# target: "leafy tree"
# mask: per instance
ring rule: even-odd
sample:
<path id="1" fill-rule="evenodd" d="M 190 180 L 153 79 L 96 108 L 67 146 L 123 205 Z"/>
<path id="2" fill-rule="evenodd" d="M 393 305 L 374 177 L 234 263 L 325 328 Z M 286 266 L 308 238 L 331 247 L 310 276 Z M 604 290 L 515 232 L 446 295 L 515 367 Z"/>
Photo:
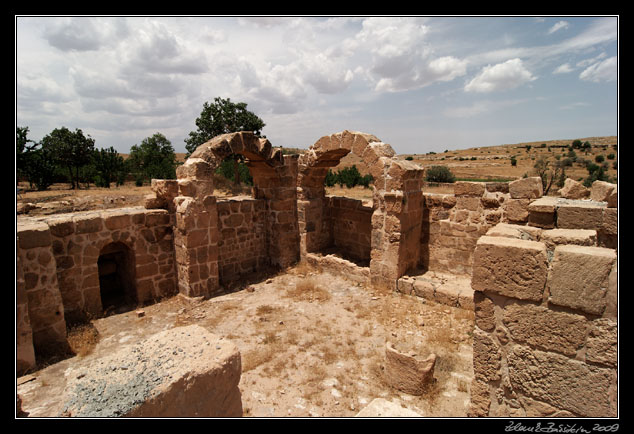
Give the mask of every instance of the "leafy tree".
<path id="1" fill-rule="evenodd" d="M 233 181 L 235 185 L 242 182 L 248 185 L 253 185 L 253 180 L 250 174 L 248 167 L 244 164 L 240 164 L 239 160 L 234 157 L 235 154 L 233 154 L 226 158 L 225 158 L 218 168 L 216 169 L 216 173 L 220 174 L 226 178 Z M 234 167 L 237 163 L 239 168 Z M 236 180 L 236 174 L 238 175 Z"/>
<path id="2" fill-rule="evenodd" d="M 189 132 L 189 137 L 185 139 L 187 151 L 191 154 L 198 146 L 219 135 L 233 132 L 244 131 L 252 131 L 256 136 L 260 136 L 260 132 L 264 128 L 265 124 L 259 117 L 247 109 L 247 103 L 233 103 L 229 98 L 225 99 L 216 96 L 213 103 L 205 102 L 201 113 L 195 122 L 197 130 Z"/>
<path id="3" fill-rule="evenodd" d="M 97 173 L 97 178 L 95 182 L 98 186 L 109 188 L 111 183 L 121 179 L 121 173 L 124 168 L 124 160 L 113 147 L 105 149 L 95 150 L 93 158 L 94 160 L 94 167 Z"/>
<path id="4" fill-rule="evenodd" d="M 176 175 L 175 171 L 176 165 L 176 159 L 174 149 L 170 141 L 160 133 L 158 132 L 153 135 L 144 139 L 140 145 L 133 145 L 130 152 L 129 163 L 130 171 L 134 173 L 138 184 L 144 180 L 159 179 L 175 179 Z"/>
<path id="5" fill-rule="evenodd" d="M 426 181 L 428 182 L 447 183 L 451 183 L 455 182 L 455 177 L 448 167 L 444 166 L 430 166 L 426 171 Z"/>
<path id="6" fill-rule="evenodd" d="M 42 149 L 46 150 L 50 155 L 55 157 L 55 162 L 68 171 L 69 179 L 73 189 L 78 188 L 80 179 L 80 170 L 86 165 L 91 163 L 93 154 L 95 141 L 89 135 L 85 136 L 81 129 L 76 129 L 73 133 L 67 127 L 62 127 L 54 130 L 42 139 L 41 143 Z"/>
<path id="7" fill-rule="evenodd" d="M 600 166 L 591 162 L 585 166 L 588 171 L 589 175 L 583 182 L 584 186 L 589 187 L 591 186 L 593 182 L 598 180 L 603 181 L 609 181 L 609 178 L 606 172 L 608 168 L 604 165 Z"/>
<path id="8" fill-rule="evenodd" d="M 572 148 L 575 149 L 581 149 L 582 147 L 582 143 L 581 141 L 577 139 L 572 142 Z"/>
<path id="9" fill-rule="evenodd" d="M 50 150 L 44 149 L 38 144 L 27 138 L 29 127 L 18 127 L 16 134 L 16 167 L 18 176 L 25 176 L 32 188 L 34 186 L 41 191 L 47 189 L 54 181 L 56 170 L 55 160 Z"/>
<path id="10" fill-rule="evenodd" d="M 205 102 L 201 113 L 195 122 L 198 130 L 189 132 L 189 136 L 185 141 L 188 155 L 194 152 L 196 148 L 214 137 L 223 134 L 242 131 L 252 131 L 257 137 L 266 124 L 256 115 L 247 109 L 247 104 L 242 102 L 235 103 L 231 102 L 230 98 L 224 99 L 216 96 L 213 103 Z M 233 161 L 234 174 L 230 179 L 234 179 L 234 183 L 239 184 L 241 177 L 240 173 L 247 169 L 244 164 L 244 156 L 233 154 L 231 157 Z"/>

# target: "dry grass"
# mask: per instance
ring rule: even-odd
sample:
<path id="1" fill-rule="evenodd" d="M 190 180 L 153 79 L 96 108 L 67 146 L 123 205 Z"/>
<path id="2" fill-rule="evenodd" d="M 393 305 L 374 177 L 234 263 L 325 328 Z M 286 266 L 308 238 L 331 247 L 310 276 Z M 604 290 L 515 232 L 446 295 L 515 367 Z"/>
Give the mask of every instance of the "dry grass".
<path id="1" fill-rule="evenodd" d="M 291 298 L 297 301 L 320 302 L 326 301 L 330 299 L 331 295 L 329 291 L 319 286 L 315 277 L 310 276 L 296 283 L 294 287 L 290 287 L 286 292 L 286 296 Z"/>
<path id="2" fill-rule="evenodd" d="M 85 357 L 91 353 L 99 341 L 99 333 L 95 327 L 90 323 L 78 325 L 68 330 L 67 339 L 71 350 L 79 357 Z"/>

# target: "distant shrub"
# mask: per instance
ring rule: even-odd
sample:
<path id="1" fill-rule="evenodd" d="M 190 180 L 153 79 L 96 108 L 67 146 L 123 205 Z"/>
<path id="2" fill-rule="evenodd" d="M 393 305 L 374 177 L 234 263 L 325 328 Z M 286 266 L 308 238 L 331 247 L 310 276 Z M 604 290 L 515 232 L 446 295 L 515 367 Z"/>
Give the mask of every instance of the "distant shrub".
<path id="1" fill-rule="evenodd" d="M 615 158 L 615 154 L 613 153 L 611 153 L 607 155 L 607 159 L 612 160 L 616 159 Z"/>
<path id="2" fill-rule="evenodd" d="M 511 157 L 510 161 L 512 166 L 516 166 L 517 164 L 517 160 L 514 156 L 512 157 Z"/>
<path id="3" fill-rule="evenodd" d="M 411 156 L 409 156 L 405 158 L 407 161 L 412 161 L 413 159 L 413 157 Z"/>
<path id="4" fill-rule="evenodd" d="M 598 155 L 596 156 L 595 157 L 595 162 L 599 163 L 603 163 L 601 162 L 605 161 L 605 157 L 602 155 Z"/>
<path id="5" fill-rule="evenodd" d="M 430 166 L 426 171 L 426 181 L 428 182 L 447 183 L 451 183 L 455 182 L 455 177 L 448 167 L 444 166 Z"/>

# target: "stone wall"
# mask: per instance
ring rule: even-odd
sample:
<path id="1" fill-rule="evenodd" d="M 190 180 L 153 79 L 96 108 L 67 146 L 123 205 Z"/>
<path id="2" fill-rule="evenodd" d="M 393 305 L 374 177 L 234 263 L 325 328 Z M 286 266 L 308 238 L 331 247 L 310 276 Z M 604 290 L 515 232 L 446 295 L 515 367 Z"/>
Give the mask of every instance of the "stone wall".
<path id="1" fill-rule="evenodd" d="M 218 228 L 220 235 L 218 244 L 219 252 L 219 278 L 221 284 L 238 280 L 243 276 L 263 269 L 270 264 L 268 255 L 266 231 L 266 204 L 264 200 L 245 199 L 217 201 L 218 216 Z"/>
<path id="2" fill-rule="evenodd" d="M 111 246 L 116 245 L 129 251 L 133 269 L 133 301 L 140 304 L 153 301 L 175 293 L 176 287 L 172 230 L 173 222 L 166 210 L 148 210 L 141 207 L 57 215 L 48 217 L 20 219 L 17 226 L 17 276 L 24 275 L 24 291 L 36 358 L 48 352 L 46 345 L 61 345 L 65 344 L 67 323 L 103 314 L 101 297 L 98 262 L 101 254 Z M 28 330 L 26 318 L 18 320 L 21 330 Z M 18 288 L 21 295 L 21 279 L 18 279 Z M 20 309 L 25 310 L 24 303 L 19 303 Z M 28 348 L 21 345 L 19 351 Z"/>
<path id="3" fill-rule="evenodd" d="M 523 203 L 512 197 L 509 191 L 509 183 L 456 182 L 454 186 L 454 194 L 424 194 L 423 229 L 421 233 L 421 260 L 423 269 L 465 275 L 471 274 L 473 252 L 478 238 L 499 222 L 517 221 L 521 223 L 523 214 L 521 210 Z M 521 182 L 533 183 L 533 179 Z"/>
<path id="4" fill-rule="evenodd" d="M 340 252 L 344 258 L 348 258 L 365 266 L 369 266 L 371 246 L 371 233 L 372 227 L 371 220 L 374 209 L 370 206 L 365 206 L 362 201 L 344 197 L 328 196 L 326 198 L 327 216 L 324 220 L 328 228 L 332 245 Z"/>
<path id="5" fill-rule="evenodd" d="M 478 240 L 474 255 L 472 283 L 476 316 L 474 335 L 474 377 L 470 416 L 521 417 L 615 417 L 617 413 L 617 255 L 615 250 L 597 246 L 597 231 L 593 229 L 545 229 L 527 226 L 501 224 Z"/>

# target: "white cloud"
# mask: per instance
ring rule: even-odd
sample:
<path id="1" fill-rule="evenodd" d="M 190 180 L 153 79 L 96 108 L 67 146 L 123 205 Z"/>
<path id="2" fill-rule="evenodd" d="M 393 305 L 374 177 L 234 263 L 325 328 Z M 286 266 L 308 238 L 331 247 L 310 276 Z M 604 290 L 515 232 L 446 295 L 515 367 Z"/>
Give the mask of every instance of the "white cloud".
<path id="1" fill-rule="evenodd" d="M 572 72 L 574 69 L 567 63 L 565 63 L 556 68 L 553 72 L 553 74 L 562 74 Z"/>
<path id="2" fill-rule="evenodd" d="M 344 41 L 343 45 L 351 52 L 356 53 L 360 58 L 369 57 L 366 75 L 374 85 L 375 90 L 395 92 L 422 88 L 438 81 L 449 81 L 466 73 L 466 62 L 453 56 L 436 56 L 430 44 L 426 39 L 430 29 L 425 19 L 374 17 L 363 20 L 361 31 L 356 34 L 353 40 Z"/>
<path id="3" fill-rule="evenodd" d="M 570 24 L 566 21 L 560 21 L 556 23 L 549 29 L 548 34 L 551 34 L 558 31 L 559 30 L 568 28 Z"/>
<path id="4" fill-rule="evenodd" d="M 42 33 L 44 37 L 50 45 L 62 51 L 79 51 L 77 52 L 98 50 L 104 46 L 113 45 L 122 38 L 128 35 L 129 29 L 126 23 L 125 19 L 118 18 L 112 19 L 105 19 L 89 17 L 73 17 L 71 18 L 60 18 L 53 21 L 43 21 L 46 23 Z"/>
<path id="5" fill-rule="evenodd" d="M 536 79 L 523 65 L 519 58 L 515 58 L 502 63 L 491 66 L 491 65 L 484 67 L 480 73 L 468 83 L 464 87 L 465 92 L 474 92 L 481 93 L 513 89 Z"/>
<path id="6" fill-rule="evenodd" d="M 616 56 L 594 64 L 585 69 L 578 77 L 582 80 L 594 82 L 611 81 L 616 81 L 617 77 L 618 64 Z"/>

